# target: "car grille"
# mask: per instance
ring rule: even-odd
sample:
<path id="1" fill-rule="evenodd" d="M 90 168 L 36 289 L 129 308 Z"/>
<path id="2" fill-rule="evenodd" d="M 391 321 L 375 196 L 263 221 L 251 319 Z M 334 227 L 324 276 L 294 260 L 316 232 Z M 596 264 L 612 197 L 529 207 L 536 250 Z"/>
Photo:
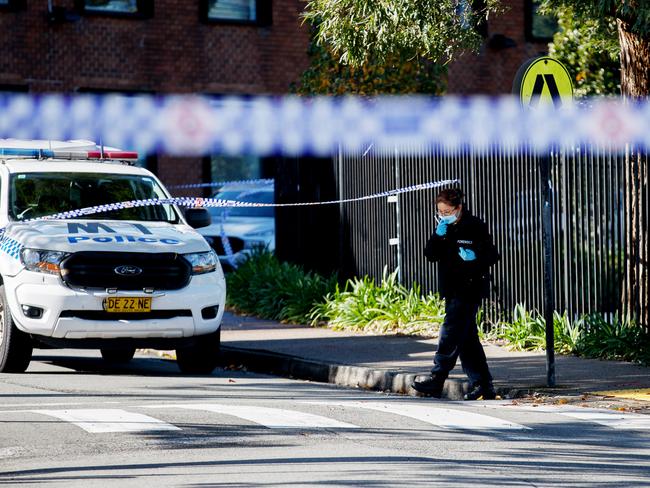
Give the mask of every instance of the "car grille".
<path id="1" fill-rule="evenodd" d="M 223 245 L 222 240 L 220 236 L 214 236 L 212 239 L 211 245 L 215 252 L 220 256 L 225 256 L 226 254 Z M 229 242 L 233 253 L 236 253 L 244 249 L 244 240 L 234 237 L 228 237 Z"/>
<path id="2" fill-rule="evenodd" d="M 71 286 L 87 288 L 115 288 L 119 290 L 140 290 L 146 288 L 152 288 L 158 290 L 174 290 L 183 288 L 190 282 L 191 268 L 189 262 L 176 253 L 144 253 L 98 252 L 82 251 L 71 255 L 61 263 L 61 275 L 64 282 Z M 126 275 L 116 274 L 116 268 L 125 267 L 135 267 L 141 270 L 140 274 Z"/>
<path id="3" fill-rule="evenodd" d="M 155 310 L 145 313 L 114 313 L 97 310 L 66 310 L 61 313 L 60 317 L 65 318 L 76 318 L 86 320 L 106 321 L 123 320 L 132 320 L 169 319 L 179 317 L 192 317 L 192 310 Z"/>

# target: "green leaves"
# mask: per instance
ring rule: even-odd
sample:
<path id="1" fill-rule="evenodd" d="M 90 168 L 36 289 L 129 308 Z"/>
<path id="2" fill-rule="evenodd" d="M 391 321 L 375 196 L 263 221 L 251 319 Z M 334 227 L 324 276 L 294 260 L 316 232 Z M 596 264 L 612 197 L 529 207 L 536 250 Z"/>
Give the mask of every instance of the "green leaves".
<path id="1" fill-rule="evenodd" d="M 577 354 L 583 356 L 603 359 L 633 361 L 648 365 L 650 361 L 650 335 L 641 327 L 629 321 L 621 321 L 617 315 L 607 322 L 600 314 L 587 315 L 571 321 L 567 313 L 561 314 L 556 311 L 554 315 L 554 347 L 557 352 L 563 354 Z M 544 350 L 546 345 L 545 334 L 545 320 L 537 310 L 528 311 L 523 304 L 517 304 L 513 312 L 512 322 L 484 323 L 481 330 L 483 338 L 489 340 L 501 340 L 514 350 L 535 351 Z"/>
<path id="2" fill-rule="evenodd" d="M 317 40 L 330 45 L 342 63 L 357 66 L 363 64 L 371 57 L 381 62 L 391 55 L 406 60 L 422 57 L 441 63 L 447 62 L 462 49 L 477 49 L 482 39 L 476 30 L 477 24 L 490 13 L 497 11 L 498 0 L 485 0 L 485 8 L 471 9 L 471 0 L 308 0 L 305 18 L 317 27 Z"/>
<path id="3" fill-rule="evenodd" d="M 227 275 L 227 302 L 229 306 L 241 312 L 253 314 L 263 318 L 294 323 L 308 323 L 310 313 L 315 304 L 322 302 L 325 295 L 336 288 L 336 276 L 327 278 L 305 271 L 298 266 L 279 262 L 272 253 L 264 250 L 257 250 L 233 272 Z"/>
<path id="4" fill-rule="evenodd" d="M 317 305 L 311 315 L 313 324 L 324 323 L 337 330 L 353 330 L 377 333 L 393 333 L 427 335 L 436 335 L 440 325 L 444 319 L 444 301 L 433 293 L 422 297 L 419 286 L 415 284 L 409 289 L 398 283 L 396 271 L 389 273 L 386 267 L 380 284 L 368 277 L 356 278 L 348 281 L 342 291 L 339 287 L 326 297 L 324 303 Z"/>
<path id="5" fill-rule="evenodd" d="M 386 56 L 382 61 L 371 57 L 361 66 L 353 66 L 340 63 L 337 57 L 328 46 L 318 45 L 313 40 L 309 51 L 310 59 L 310 67 L 304 72 L 298 85 L 292 87 L 292 91 L 304 95 L 333 95 L 356 94 L 364 96 L 373 96 L 383 94 L 422 94 L 441 95 L 445 89 L 446 67 L 421 58 L 403 60 L 393 55 Z"/>
<path id="6" fill-rule="evenodd" d="M 554 8 L 547 7 L 544 11 L 556 15 L 561 30 L 555 34 L 553 41 L 549 46 L 549 54 L 566 65 L 573 78 L 576 98 L 581 98 L 589 96 L 615 95 L 620 94 L 620 50 L 616 22 L 613 17 L 606 18 L 600 17 L 596 18 L 579 16 L 573 8 L 563 6 Z"/>
<path id="7" fill-rule="evenodd" d="M 644 364 L 650 364 L 650 334 L 641 327 L 630 322 L 622 320 L 616 315 L 609 322 L 599 315 L 593 314 L 585 317 L 585 329 L 577 345 L 576 352 L 581 355 L 606 359 L 640 362 Z"/>

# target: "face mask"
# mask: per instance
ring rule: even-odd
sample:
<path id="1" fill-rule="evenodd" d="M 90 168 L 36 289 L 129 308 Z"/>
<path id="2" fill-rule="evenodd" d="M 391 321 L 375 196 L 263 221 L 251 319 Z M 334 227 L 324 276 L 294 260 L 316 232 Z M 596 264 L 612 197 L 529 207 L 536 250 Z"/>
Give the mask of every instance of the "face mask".
<path id="1" fill-rule="evenodd" d="M 449 225 L 454 223 L 457 221 L 458 217 L 457 213 L 454 214 L 446 216 L 440 216 L 439 219 L 440 222 Z"/>

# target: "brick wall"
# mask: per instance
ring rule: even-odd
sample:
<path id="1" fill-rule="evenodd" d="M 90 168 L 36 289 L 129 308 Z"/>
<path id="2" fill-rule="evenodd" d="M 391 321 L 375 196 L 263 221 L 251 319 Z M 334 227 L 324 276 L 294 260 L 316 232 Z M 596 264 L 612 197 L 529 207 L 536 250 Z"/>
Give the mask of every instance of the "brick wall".
<path id="1" fill-rule="evenodd" d="M 495 16 L 488 21 L 488 37 L 481 48 L 478 54 L 469 53 L 465 54 L 449 66 L 448 83 L 449 93 L 462 95 L 479 94 L 496 94 L 511 93 L 512 85 L 517 70 L 524 61 L 541 54 L 547 54 L 547 43 L 527 42 L 525 34 L 525 0 L 501 0 L 507 10 L 499 16 Z M 495 34 L 500 34 L 515 41 L 516 46 L 504 49 L 495 49 L 488 46 L 489 41 Z"/>
<path id="2" fill-rule="evenodd" d="M 82 15 L 77 21 L 54 24 L 47 22 L 47 0 L 33 1 L 29 0 L 25 9 L 15 12 L 0 11 L 0 87 L 26 87 L 31 92 L 74 92 L 82 90 L 106 90 L 163 93 L 254 94 L 282 94 L 288 91 L 290 84 L 297 81 L 309 62 L 307 54 L 309 33 L 300 16 L 304 8 L 303 0 L 273 0 L 273 24 L 267 27 L 200 22 L 198 1 L 180 0 L 155 0 L 154 16 L 148 19 L 120 18 L 97 15 Z M 202 158 L 176 158 L 161 156 L 158 161 L 158 174 L 167 185 L 202 182 Z M 53 0 L 53 5 L 74 12 L 74 0 Z"/>
<path id="3" fill-rule="evenodd" d="M 273 0 L 273 24 L 268 27 L 206 23 L 199 21 L 198 1 L 178 0 L 155 0 L 155 15 L 149 19 L 123 18 L 83 14 L 78 21 L 50 25 L 46 19 L 47 0 L 26 2 L 26 9 L 18 12 L 0 11 L 0 84 L 26 84 L 32 92 L 58 91 L 71 92 L 81 89 L 106 89 L 163 92 L 239 93 L 284 93 L 307 66 L 308 30 L 301 23 L 300 14 L 305 6 L 302 0 Z M 73 11 L 74 0 L 54 0 L 54 5 Z"/>

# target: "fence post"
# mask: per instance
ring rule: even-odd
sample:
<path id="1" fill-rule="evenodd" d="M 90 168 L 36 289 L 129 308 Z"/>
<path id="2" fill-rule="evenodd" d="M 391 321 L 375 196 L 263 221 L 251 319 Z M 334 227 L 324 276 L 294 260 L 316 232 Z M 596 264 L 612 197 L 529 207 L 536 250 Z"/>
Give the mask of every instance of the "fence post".
<path id="1" fill-rule="evenodd" d="M 555 307 L 554 298 L 553 275 L 553 233 L 552 210 L 552 198 L 551 155 L 540 156 L 540 173 L 541 177 L 543 206 L 542 211 L 543 237 L 544 261 L 544 285 L 543 289 L 544 299 L 544 316 L 545 320 L 547 384 L 550 388 L 556 385 L 555 372 L 554 329 L 553 317 Z"/>

